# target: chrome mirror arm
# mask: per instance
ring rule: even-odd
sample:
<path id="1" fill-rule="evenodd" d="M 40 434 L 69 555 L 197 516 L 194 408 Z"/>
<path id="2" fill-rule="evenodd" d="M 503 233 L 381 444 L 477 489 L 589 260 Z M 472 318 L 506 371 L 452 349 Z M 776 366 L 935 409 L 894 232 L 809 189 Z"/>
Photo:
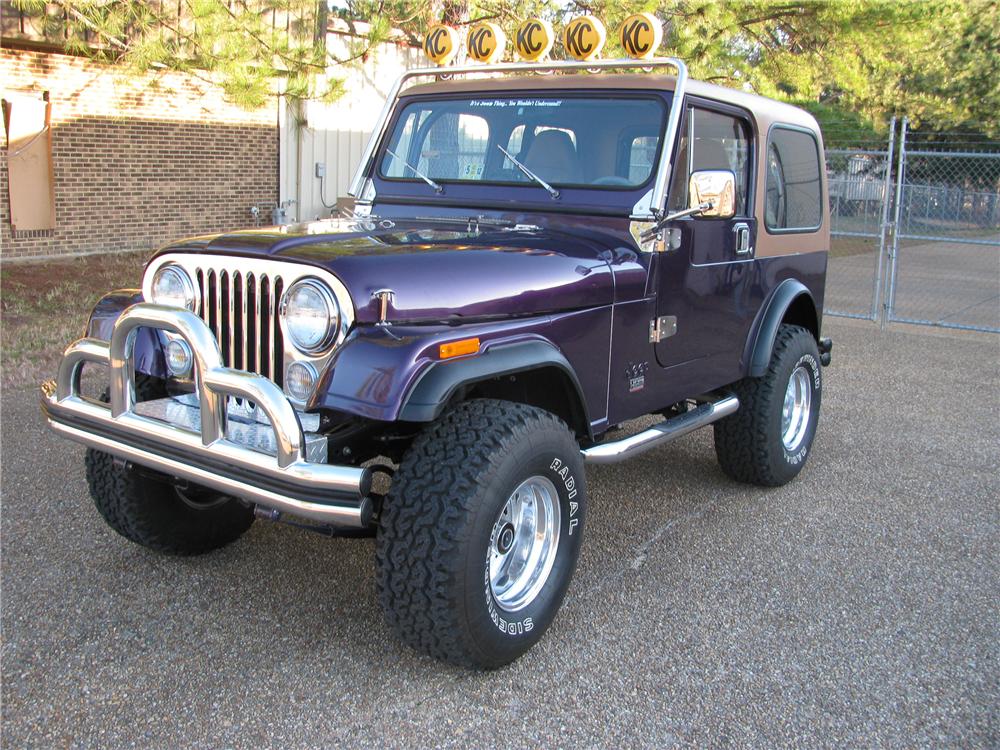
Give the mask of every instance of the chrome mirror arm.
<path id="1" fill-rule="evenodd" d="M 644 242 L 656 237 L 666 224 L 676 219 L 699 214 L 709 210 L 714 206 L 711 202 L 705 202 L 700 205 L 669 214 L 659 220 L 651 227 L 641 234 L 640 239 Z"/>

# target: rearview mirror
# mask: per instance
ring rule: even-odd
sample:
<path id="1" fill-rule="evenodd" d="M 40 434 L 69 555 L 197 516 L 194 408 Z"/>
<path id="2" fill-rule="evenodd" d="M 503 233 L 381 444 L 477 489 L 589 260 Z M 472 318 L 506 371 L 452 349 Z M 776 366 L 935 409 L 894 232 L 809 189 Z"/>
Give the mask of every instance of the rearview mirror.
<path id="1" fill-rule="evenodd" d="M 716 218 L 725 219 L 732 218 L 735 213 L 735 175 L 732 171 L 724 170 L 703 170 L 691 173 L 689 184 L 689 207 L 694 210 L 707 203 L 711 206 L 693 214 L 699 218 Z"/>

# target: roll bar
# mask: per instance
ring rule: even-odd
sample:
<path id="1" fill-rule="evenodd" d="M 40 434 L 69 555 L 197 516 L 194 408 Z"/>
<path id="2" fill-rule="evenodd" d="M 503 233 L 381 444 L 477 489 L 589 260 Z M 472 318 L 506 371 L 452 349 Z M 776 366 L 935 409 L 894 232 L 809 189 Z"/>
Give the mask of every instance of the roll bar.
<path id="1" fill-rule="evenodd" d="M 671 170 L 671 156 L 680 125 L 682 106 L 688 75 L 685 63 L 677 58 L 653 58 L 648 60 L 620 59 L 581 61 L 552 61 L 541 63 L 518 62 L 487 65 L 446 66 L 412 69 L 401 74 L 390 91 L 375 128 L 372 132 L 350 187 L 349 194 L 360 201 L 365 200 L 365 185 L 375 152 L 384 135 L 394 106 L 405 83 L 418 77 L 449 77 L 469 75 L 486 75 L 506 73 L 548 73 L 566 71 L 590 71 L 624 69 L 645 69 L 672 67 L 677 71 L 673 105 L 670 109 L 663 147 L 661 148 L 654 186 L 633 208 L 633 218 L 655 219 L 661 216 L 666 199 Z"/>

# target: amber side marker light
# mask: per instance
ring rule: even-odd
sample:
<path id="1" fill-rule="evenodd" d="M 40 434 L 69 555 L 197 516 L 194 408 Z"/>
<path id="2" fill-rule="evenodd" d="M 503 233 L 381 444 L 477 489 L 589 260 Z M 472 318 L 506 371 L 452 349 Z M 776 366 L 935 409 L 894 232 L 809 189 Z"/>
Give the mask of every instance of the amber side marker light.
<path id="1" fill-rule="evenodd" d="M 476 337 L 443 344 L 439 345 L 439 359 L 446 359 L 464 355 L 473 354 L 478 353 L 480 346 L 480 339 Z"/>

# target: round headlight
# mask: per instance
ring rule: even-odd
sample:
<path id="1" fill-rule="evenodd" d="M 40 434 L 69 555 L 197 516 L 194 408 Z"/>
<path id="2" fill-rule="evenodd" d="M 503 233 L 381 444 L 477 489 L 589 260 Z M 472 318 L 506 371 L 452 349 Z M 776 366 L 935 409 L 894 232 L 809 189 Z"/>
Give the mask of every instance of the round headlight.
<path id="1" fill-rule="evenodd" d="M 294 345 L 302 351 L 311 353 L 323 350 L 332 342 L 339 325 L 340 312 L 337 303 L 329 289 L 319 281 L 312 279 L 306 279 L 291 286 L 284 294 L 280 310 L 286 330 Z"/>
<path id="2" fill-rule="evenodd" d="M 193 285 L 187 273 L 177 266 L 173 265 L 167 265 L 158 270 L 154 276 L 151 287 L 152 302 L 159 304 L 185 308 L 194 312 L 196 305 L 196 299 Z"/>

